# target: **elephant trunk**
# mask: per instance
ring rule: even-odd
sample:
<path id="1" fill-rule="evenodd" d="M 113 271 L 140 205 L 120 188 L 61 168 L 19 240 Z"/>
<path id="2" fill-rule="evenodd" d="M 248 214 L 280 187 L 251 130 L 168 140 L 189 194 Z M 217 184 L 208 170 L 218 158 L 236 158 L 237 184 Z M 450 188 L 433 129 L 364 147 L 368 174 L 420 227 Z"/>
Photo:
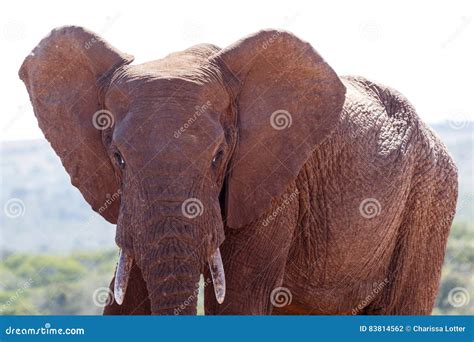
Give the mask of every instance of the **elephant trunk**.
<path id="1" fill-rule="evenodd" d="M 123 247 L 125 251 L 120 254 L 115 281 L 114 295 L 117 303 L 122 304 L 132 263 L 131 254 L 135 259 L 138 266 L 141 270 L 147 287 L 152 313 L 159 315 L 195 315 L 197 311 L 198 283 L 203 267 L 209 267 L 211 272 L 217 301 L 222 304 L 225 294 L 225 277 L 220 252 L 218 248 L 223 239 L 222 219 L 218 203 L 208 203 L 204 205 L 199 199 L 192 197 L 182 201 L 175 198 L 187 198 L 176 194 L 178 189 L 172 189 L 171 185 L 165 186 L 162 177 L 160 187 L 148 184 L 146 188 L 148 193 L 142 198 L 154 198 L 155 202 L 152 207 L 140 206 L 134 207 L 129 211 L 143 215 L 139 225 L 127 225 L 127 220 L 123 219 L 123 224 L 118 226 L 117 239 L 118 245 Z M 168 193 L 163 196 L 163 188 L 167 189 Z"/>
<path id="2" fill-rule="evenodd" d="M 121 250 L 119 254 L 119 259 L 115 277 L 114 294 L 116 302 L 120 305 L 123 303 L 127 287 L 129 277 L 133 263 L 133 259 L 125 252 Z M 225 297 L 226 289 L 225 276 L 220 251 L 218 247 L 211 256 L 208 262 L 215 292 L 216 299 L 219 304 L 223 303 Z M 186 300 L 178 307 L 174 308 L 173 313 L 174 315 L 182 314 L 195 315 L 196 311 L 198 288 L 198 283 L 192 295 L 188 296 Z M 152 301 L 152 309 L 154 313 L 166 315 L 170 313 L 171 306 L 167 307 L 168 308 L 159 305 L 154 311 Z M 177 304 L 176 298 L 180 298 L 182 301 L 183 295 L 180 293 L 175 293 L 174 297 Z M 159 288 L 155 290 L 159 293 L 160 289 Z M 158 298 L 153 299 L 157 301 L 160 299 Z M 150 291 L 150 285 L 147 290 Z"/>
<path id="3" fill-rule="evenodd" d="M 152 270 L 146 276 L 146 281 L 150 299 L 152 313 L 156 315 L 197 315 L 197 310 L 198 285 L 200 273 L 190 269 L 196 269 L 195 265 L 179 262 L 171 261 L 158 265 L 154 265 Z M 173 271 L 178 268 L 189 268 L 189 274 L 185 277 L 175 276 L 175 271 Z"/>
<path id="4" fill-rule="evenodd" d="M 201 264 L 197 244 L 199 240 L 192 236 L 193 229 L 179 220 L 165 218 L 161 224 L 140 236 L 138 242 L 139 250 L 136 254 L 138 265 L 142 270 L 149 294 L 152 313 L 158 315 L 195 315 L 197 307 L 198 284 L 201 271 Z"/>

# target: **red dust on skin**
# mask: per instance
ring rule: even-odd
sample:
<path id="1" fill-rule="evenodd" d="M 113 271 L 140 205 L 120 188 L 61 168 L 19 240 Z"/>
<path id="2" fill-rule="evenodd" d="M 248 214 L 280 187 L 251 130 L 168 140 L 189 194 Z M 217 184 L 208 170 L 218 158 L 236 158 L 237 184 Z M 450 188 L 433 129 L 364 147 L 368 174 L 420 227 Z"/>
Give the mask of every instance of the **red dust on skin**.
<path id="1" fill-rule="evenodd" d="M 196 314 L 196 284 L 201 274 L 215 283 L 205 287 L 205 314 L 353 314 L 430 314 L 436 296 L 448 233 L 455 211 L 457 192 L 457 170 L 444 145 L 419 118 L 411 104 L 397 91 L 362 77 L 340 77 L 311 45 L 286 31 L 262 30 L 223 49 L 208 44 L 198 45 L 155 61 L 134 66 L 132 56 L 121 52 L 93 33 L 77 26 L 54 29 L 26 58 L 19 73 L 26 86 L 40 126 L 76 186 L 95 211 L 117 226 L 116 242 L 124 252 L 125 274 L 118 265 L 118 300 L 105 307 L 104 314 Z M 100 110 L 113 114 L 113 124 L 103 129 L 94 128 L 92 117 Z M 184 216 L 180 208 L 187 199 L 198 199 L 202 206 L 201 214 Z M 285 288 L 291 298 L 287 305 L 272 306 L 271 293 L 276 288 Z M 368 199 L 377 203 L 377 215 L 362 215 L 360 208 Z M 385 283 L 374 296 L 374 284 Z"/>

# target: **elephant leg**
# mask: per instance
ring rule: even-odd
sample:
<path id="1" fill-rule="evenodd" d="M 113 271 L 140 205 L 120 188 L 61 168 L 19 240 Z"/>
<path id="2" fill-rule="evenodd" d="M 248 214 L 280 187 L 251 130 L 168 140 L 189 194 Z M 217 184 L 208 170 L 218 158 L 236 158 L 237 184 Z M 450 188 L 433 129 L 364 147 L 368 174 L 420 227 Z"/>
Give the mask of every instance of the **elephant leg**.
<path id="1" fill-rule="evenodd" d="M 292 240 L 293 233 L 297 224 L 298 204 L 298 198 L 287 204 L 278 203 L 260 220 L 255 221 L 252 225 L 235 229 L 227 228 L 224 243 L 220 246 L 226 278 L 226 295 L 223 304 L 218 304 L 215 298 L 214 290 L 209 271 L 205 269 L 205 315 L 237 314 L 254 315 L 267 315 L 272 313 L 273 307 L 271 297 L 272 291 L 282 285 L 289 250 Z M 275 212 L 279 214 L 270 222 L 264 220 Z"/>
<path id="2" fill-rule="evenodd" d="M 407 202 L 394 253 L 387 274 L 387 284 L 377 299 L 366 308 L 366 314 L 375 315 L 383 314 L 388 315 L 427 315 L 431 313 L 438 290 L 447 239 L 455 210 L 457 192 L 455 167 L 448 162 L 424 172 L 419 172 L 415 174 L 414 184 Z M 449 159 L 441 155 L 439 163 Z"/>
<path id="3" fill-rule="evenodd" d="M 122 305 L 117 304 L 114 299 L 111 304 L 104 307 L 103 315 L 151 315 L 150 304 L 147 288 L 140 269 L 134 262 L 131 271 L 125 296 Z M 115 277 L 113 278 L 110 284 L 110 289 L 113 294 Z"/>

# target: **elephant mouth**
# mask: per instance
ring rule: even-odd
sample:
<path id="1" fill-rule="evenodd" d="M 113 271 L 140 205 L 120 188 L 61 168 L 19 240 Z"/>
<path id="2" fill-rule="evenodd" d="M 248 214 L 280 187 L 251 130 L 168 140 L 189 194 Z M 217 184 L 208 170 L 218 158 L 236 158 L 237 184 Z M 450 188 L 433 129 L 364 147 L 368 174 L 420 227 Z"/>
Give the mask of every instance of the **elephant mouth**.
<path id="1" fill-rule="evenodd" d="M 128 281 L 133 263 L 133 258 L 124 251 L 125 250 L 120 249 L 118 261 L 116 270 L 114 286 L 114 297 L 116 302 L 120 305 L 123 303 L 127 289 Z M 218 247 L 208 260 L 208 263 L 213 283 L 217 303 L 222 304 L 225 298 L 226 289 L 225 274 L 220 251 Z"/>

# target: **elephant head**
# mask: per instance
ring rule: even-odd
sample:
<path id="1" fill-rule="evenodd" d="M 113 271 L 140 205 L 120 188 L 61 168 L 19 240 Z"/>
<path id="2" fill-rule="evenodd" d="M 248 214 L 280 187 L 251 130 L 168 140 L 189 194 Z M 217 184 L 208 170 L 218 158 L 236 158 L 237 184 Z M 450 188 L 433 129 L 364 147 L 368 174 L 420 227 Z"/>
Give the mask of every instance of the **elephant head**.
<path id="1" fill-rule="evenodd" d="M 132 261 L 137 264 L 144 276 L 153 314 L 170 314 L 192 296 L 204 267 L 210 267 L 218 302 L 223 302 L 225 293 L 225 278 L 219 247 L 224 238 L 224 229 L 238 229 L 249 224 L 270 209 L 273 199 L 282 194 L 315 148 L 336 127 L 344 100 L 345 89 L 337 75 L 309 44 L 286 32 L 274 30 L 261 31 L 245 38 L 225 49 L 209 45 L 198 45 L 156 61 L 133 66 L 133 57 L 117 50 L 93 33 L 79 27 L 63 27 L 53 30 L 26 58 L 19 73 L 27 88 L 40 127 L 60 158 L 71 179 L 93 209 L 111 223 L 116 223 L 116 242 L 121 250 L 115 278 L 115 299 L 120 304 L 124 297 Z M 179 313 L 192 314 L 196 312 L 195 300 Z"/>

